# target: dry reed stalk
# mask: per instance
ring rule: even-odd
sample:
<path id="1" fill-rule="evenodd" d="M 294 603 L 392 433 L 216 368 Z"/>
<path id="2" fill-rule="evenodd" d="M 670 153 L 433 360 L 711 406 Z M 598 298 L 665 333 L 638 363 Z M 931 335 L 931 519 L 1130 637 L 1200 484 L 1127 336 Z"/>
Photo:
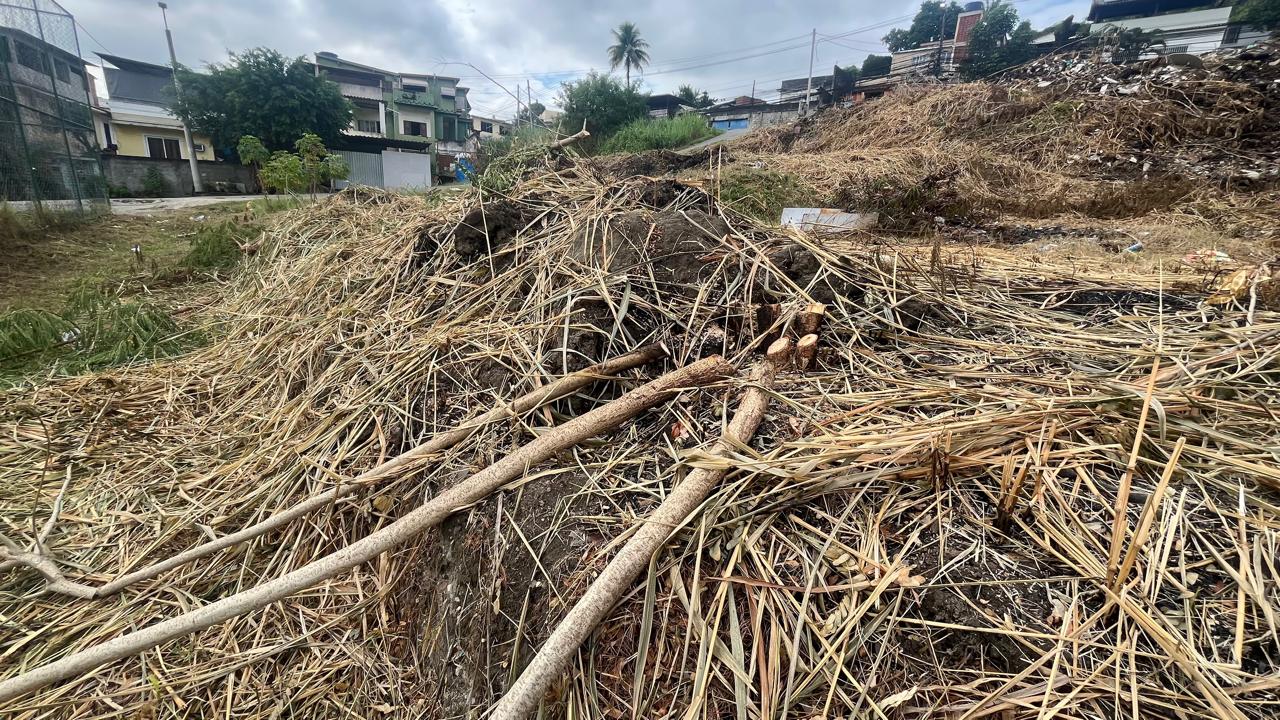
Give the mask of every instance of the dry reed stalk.
<path id="1" fill-rule="evenodd" d="M 438 524 L 454 511 L 480 500 L 549 457 L 592 436 L 612 430 L 638 414 L 674 396 L 679 391 L 713 382 L 733 373 L 733 366 L 714 355 L 669 373 L 625 395 L 551 430 L 385 527 L 345 547 L 274 580 L 87 650 L 0 681 L 0 701 L 10 700 L 54 682 L 88 672 L 101 665 L 142 652 L 170 639 L 187 635 L 263 607 L 369 561 Z"/>

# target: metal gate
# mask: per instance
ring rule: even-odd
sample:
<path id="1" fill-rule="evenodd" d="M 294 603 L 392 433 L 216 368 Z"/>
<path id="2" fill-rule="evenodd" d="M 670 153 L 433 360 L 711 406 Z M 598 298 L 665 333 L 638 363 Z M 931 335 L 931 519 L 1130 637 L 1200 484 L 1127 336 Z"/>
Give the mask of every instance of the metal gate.
<path id="1" fill-rule="evenodd" d="M 383 162 L 381 154 L 366 153 L 340 150 L 335 150 L 336 154 L 343 158 L 349 168 L 348 183 L 376 187 L 383 187 Z"/>

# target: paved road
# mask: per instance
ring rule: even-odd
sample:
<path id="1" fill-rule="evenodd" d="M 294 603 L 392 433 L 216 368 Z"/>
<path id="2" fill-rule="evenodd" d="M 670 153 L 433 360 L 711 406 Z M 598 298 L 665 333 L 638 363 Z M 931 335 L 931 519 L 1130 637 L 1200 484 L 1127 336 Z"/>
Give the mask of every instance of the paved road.
<path id="1" fill-rule="evenodd" d="M 114 214 L 147 215 L 225 203 L 243 203 L 264 197 L 260 195 L 221 195 L 217 196 L 203 196 L 145 199 L 111 199 L 111 209 Z"/>
<path id="2" fill-rule="evenodd" d="M 725 131 L 721 134 L 709 139 L 681 149 L 677 152 L 684 154 L 691 154 L 699 152 L 704 149 L 736 139 L 751 131 L 747 128 L 745 129 L 737 129 Z"/>
<path id="3" fill-rule="evenodd" d="M 269 197 L 264 195 L 212 195 L 204 196 L 146 199 L 111 199 L 112 213 L 134 215 L 148 215 L 226 203 L 238 203 L 242 205 L 246 202 Z M 316 198 L 320 200 L 328 196 L 328 193 L 317 193 Z M 308 200 L 308 194 L 299 194 L 298 198 L 304 201 Z"/>

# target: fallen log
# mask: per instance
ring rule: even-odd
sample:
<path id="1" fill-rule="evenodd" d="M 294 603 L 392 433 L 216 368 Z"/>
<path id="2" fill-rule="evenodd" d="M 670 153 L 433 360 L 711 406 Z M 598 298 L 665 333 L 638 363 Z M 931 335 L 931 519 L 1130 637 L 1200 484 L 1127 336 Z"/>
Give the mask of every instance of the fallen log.
<path id="1" fill-rule="evenodd" d="M 551 683 L 563 672 L 578 649 L 624 594 L 673 532 L 694 512 L 725 474 L 725 469 L 699 469 L 693 471 L 673 490 L 615 556 L 556 628 L 538 653 L 503 697 L 493 707 L 489 720 L 523 720 L 536 708 Z M 785 364 L 791 351 L 790 341 L 783 337 L 768 348 L 767 359 L 754 366 L 749 387 L 722 438 L 710 452 L 714 455 L 726 455 L 737 446 L 749 442 L 763 418 L 768 405 L 770 389 L 777 370 Z"/>
<path id="2" fill-rule="evenodd" d="M 410 540 L 444 520 L 456 510 L 479 501 L 551 456 L 584 440 L 617 427 L 647 409 L 667 400 L 683 389 L 703 385 L 733 374 L 734 367 L 719 356 L 711 356 L 669 373 L 606 404 L 545 432 L 495 463 L 465 479 L 393 523 L 337 551 L 275 579 L 149 627 L 119 637 L 0 682 L 0 703 L 43 687 L 90 671 L 104 664 L 142 652 L 166 641 L 187 635 L 263 607 L 344 572 Z"/>

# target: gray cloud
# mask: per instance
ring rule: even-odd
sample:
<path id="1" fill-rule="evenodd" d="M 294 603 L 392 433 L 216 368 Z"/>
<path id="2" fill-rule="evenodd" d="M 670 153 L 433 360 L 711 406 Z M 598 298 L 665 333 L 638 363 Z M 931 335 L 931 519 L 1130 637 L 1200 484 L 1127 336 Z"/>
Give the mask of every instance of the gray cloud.
<path id="1" fill-rule="evenodd" d="M 906 25 L 919 3 L 886 3 L 873 0 L 815 0 L 808 2 L 708 0 L 701 2 L 625 2 L 616 0 L 511 0 L 505 3 L 450 0 L 410 3 L 398 0 L 169 0 L 169 20 L 181 62 L 195 66 L 225 60 L 227 52 L 265 45 L 295 56 L 329 49 L 348 59 L 396 71 L 434 73 L 464 77 L 478 114 L 512 115 L 515 103 L 507 93 L 460 62 L 471 62 L 511 90 L 528 82 L 536 98 L 551 106 L 561 83 L 592 69 L 608 71 L 605 49 L 611 42 L 610 29 L 626 19 L 636 23 L 650 44 L 651 65 L 640 79 L 647 90 L 666 93 L 687 82 L 723 98 L 750 93 L 754 80 L 757 96 L 770 97 L 784 78 L 804 76 L 809 64 L 808 34 L 815 25 L 820 36 L 840 36 L 817 44 L 815 74 L 829 73 L 833 64 L 859 63 L 868 52 L 883 50 L 880 39 L 893 24 Z M 165 62 L 167 55 L 159 10 L 153 0 L 60 0 L 79 22 L 82 53 L 90 59 L 97 50 L 154 62 Z M 1020 0 L 1014 4 L 1038 29 L 1074 13 L 1079 20 L 1089 10 L 1086 0 Z"/>

